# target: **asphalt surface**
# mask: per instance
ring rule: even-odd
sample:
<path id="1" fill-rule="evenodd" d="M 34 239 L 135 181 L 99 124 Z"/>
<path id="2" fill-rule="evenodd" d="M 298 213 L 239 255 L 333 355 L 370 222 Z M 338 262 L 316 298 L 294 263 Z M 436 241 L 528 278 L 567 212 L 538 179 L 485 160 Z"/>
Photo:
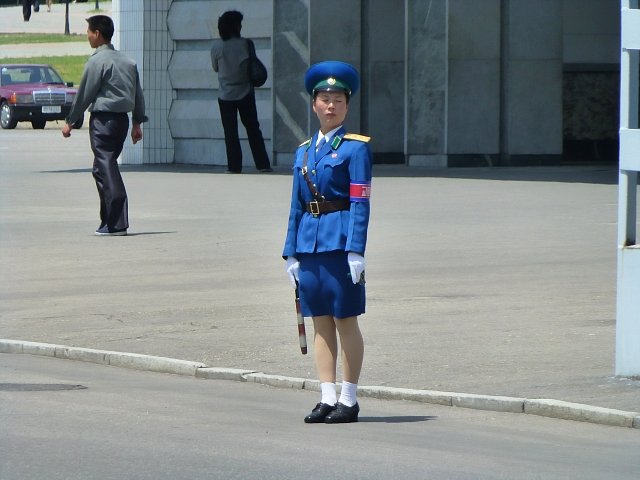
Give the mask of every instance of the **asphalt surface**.
<path id="1" fill-rule="evenodd" d="M 635 412 L 640 411 L 640 381 L 614 377 L 616 180 L 616 168 L 594 167 L 431 170 L 376 166 L 368 252 L 368 310 L 361 320 L 367 350 L 360 384 L 530 398 L 549 398 Z M 225 175 L 220 168 L 181 166 L 130 166 L 122 168 L 130 199 L 130 236 L 121 238 L 98 238 L 92 235 L 98 223 L 98 201 L 91 175 L 87 129 L 78 130 L 66 141 L 53 124 L 41 132 L 24 127 L 0 133 L 0 269 L 0 328 L 3 338 L 162 356 L 199 362 L 214 367 L 231 367 L 302 378 L 315 378 L 312 355 L 299 355 L 292 293 L 280 256 L 285 231 L 291 181 L 288 168 L 277 168 L 274 174 Z"/>
<path id="2" fill-rule="evenodd" d="M 383 480 L 399 478 L 465 480 L 529 479 L 596 480 L 605 479 L 636 480 L 640 465 L 640 431 L 506 413 L 482 412 L 409 402 L 366 399 L 366 409 L 357 423 L 346 425 L 304 425 L 302 418 L 316 401 L 315 393 L 222 381 L 208 381 L 23 355 L 0 354 L 0 479 L 96 480 L 121 479 L 321 479 L 349 477 L 354 479 Z"/>
<path id="3" fill-rule="evenodd" d="M 65 33 L 65 5 L 56 2 L 52 6 L 52 12 L 47 12 L 46 4 L 42 5 L 39 12 L 33 12 L 29 22 L 23 21 L 22 6 L 0 7 L 0 32 L 5 33 Z M 71 34 L 82 34 L 86 33 L 87 24 L 85 19 L 89 16 L 97 13 L 111 15 L 111 1 L 99 1 L 100 12 L 95 12 L 95 1 L 90 1 L 83 3 L 69 3 L 69 28 Z"/>
<path id="4" fill-rule="evenodd" d="M 0 58 L 77 55 L 90 55 L 92 50 L 85 38 L 87 24 L 85 19 L 89 16 L 95 14 L 95 1 L 84 3 L 70 3 L 69 8 L 69 25 L 70 33 L 80 35 L 77 42 L 25 44 L 0 45 Z M 41 7 L 39 12 L 33 13 L 29 22 L 23 22 L 22 7 L 0 7 L 0 33 L 58 33 L 63 34 L 65 30 L 65 5 L 54 3 L 51 12 L 47 12 L 46 4 Z M 100 6 L 100 14 L 111 15 L 111 2 L 101 1 Z"/>
<path id="5" fill-rule="evenodd" d="M 368 312 L 361 320 L 367 348 L 361 384 L 536 399 L 547 398 L 640 413 L 640 380 L 614 377 L 617 186 L 616 167 L 507 168 L 430 170 L 377 165 L 368 251 Z M 86 128 L 64 141 L 53 123 L 38 133 L 23 125 L 14 131 L 0 131 L 0 299 L 0 329 L 3 338 L 154 355 L 201 362 L 208 366 L 236 368 L 301 378 L 315 377 L 311 355 L 299 355 L 292 296 L 280 258 L 290 190 L 289 170 L 277 167 L 274 175 L 225 176 L 222 169 L 184 166 L 143 166 L 122 168 L 130 198 L 131 235 L 126 238 L 96 238 L 91 235 L 97 224 L 97 197 L 90 173 L 91 162 Z M 45 8 L 33 16 L 28 28 L 42 21 L 41 32 L 54 27 Z M 13 7 L 1 9 L 0 32 L 22 22 L 6 20 Z M 73 4 L 84 32 L 87 4 Z"/>

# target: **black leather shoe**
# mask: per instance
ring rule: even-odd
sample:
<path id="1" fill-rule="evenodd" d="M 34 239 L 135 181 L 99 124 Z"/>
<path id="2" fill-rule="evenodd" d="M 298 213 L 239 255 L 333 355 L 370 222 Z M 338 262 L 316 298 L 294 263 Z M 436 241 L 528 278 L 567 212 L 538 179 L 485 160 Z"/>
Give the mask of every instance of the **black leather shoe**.
<path id="1" fill-rule="evenodd" d="M 127 229 L 116 230 L 108 228 L 106 225 L 100 227 L 95 231 L 95 235 L 98 236 L 126 236 L 127 234 Z"/>
<path id="2" fill-rule="evenodd" d="M 359 405 L 357 403 L 351 407 L 349 407 L 339 402 L 338 402 L 334 410 L 327 415 L 324 419 L 324 423 L 349 423 L 358 421 Z"/>
<path id="3" fill-rule="evenodd" d="M 335 409 L 335 406 L 323 403 L 318 403 L 309 415 L 304 418 L 304 423 L 322 423 L 325 421 L 325 417 Z"/>

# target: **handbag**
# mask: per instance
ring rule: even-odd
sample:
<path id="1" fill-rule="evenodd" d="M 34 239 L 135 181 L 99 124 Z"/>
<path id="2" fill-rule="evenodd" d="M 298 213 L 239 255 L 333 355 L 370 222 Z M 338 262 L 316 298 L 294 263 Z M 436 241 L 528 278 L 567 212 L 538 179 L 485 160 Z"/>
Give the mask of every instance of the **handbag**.
<path id="1" fill-rule="evenodd" d="M 255 87 L 260 87 L 265 84 L 268 75 L 267 70 L 264 64 L 257 58 L 254 45 L 252 40 L 247 39 L 248 43 L 249 56 L 248 69 L 248 76 L 251 84 Z"/>

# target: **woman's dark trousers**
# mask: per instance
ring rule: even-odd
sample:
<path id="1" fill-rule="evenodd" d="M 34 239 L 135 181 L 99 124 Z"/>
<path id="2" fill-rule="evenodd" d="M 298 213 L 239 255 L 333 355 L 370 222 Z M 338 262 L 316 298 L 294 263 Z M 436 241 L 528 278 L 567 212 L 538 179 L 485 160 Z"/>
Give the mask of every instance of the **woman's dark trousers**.
<path id="1" fill-rule="evenodd" d="M 270 168 L 270 163 L 265 146 L 263 137 L 258 120 L 254 92 L 240 100 L 232 101 L 218 99 L 224 133 L 227 158 L 228 170 L 234 172 L 241 172 L 242 168 L 242 154 L 238 131 L 238 113 L 246 130 L 249 143 L 255 165 L 258 170 L 266 169 Z"/>

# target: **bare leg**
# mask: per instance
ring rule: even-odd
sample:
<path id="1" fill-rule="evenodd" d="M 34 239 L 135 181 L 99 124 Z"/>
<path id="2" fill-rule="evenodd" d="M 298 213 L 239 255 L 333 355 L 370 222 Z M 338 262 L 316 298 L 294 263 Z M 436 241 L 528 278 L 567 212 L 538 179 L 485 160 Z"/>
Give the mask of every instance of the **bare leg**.
<path id="1" fill-rule="evenodd" d="M 335 383 L 336 379 L 337 353 L 337 343 L 336 326 L 332 316 L 320 316 L 313 317 L 314 329 L 314 348 L 316 367 L 320 382 L 328 382 Z"/>
<path id="2" fill-rule="evenodd" d="M 358 316 L 334 320 L 339 334 L 342 353 L 343 380 L 357 385 L 360 375 L 363 361 L 364 351 L 364 344 L 363 339 L 358 322 Z"/>

